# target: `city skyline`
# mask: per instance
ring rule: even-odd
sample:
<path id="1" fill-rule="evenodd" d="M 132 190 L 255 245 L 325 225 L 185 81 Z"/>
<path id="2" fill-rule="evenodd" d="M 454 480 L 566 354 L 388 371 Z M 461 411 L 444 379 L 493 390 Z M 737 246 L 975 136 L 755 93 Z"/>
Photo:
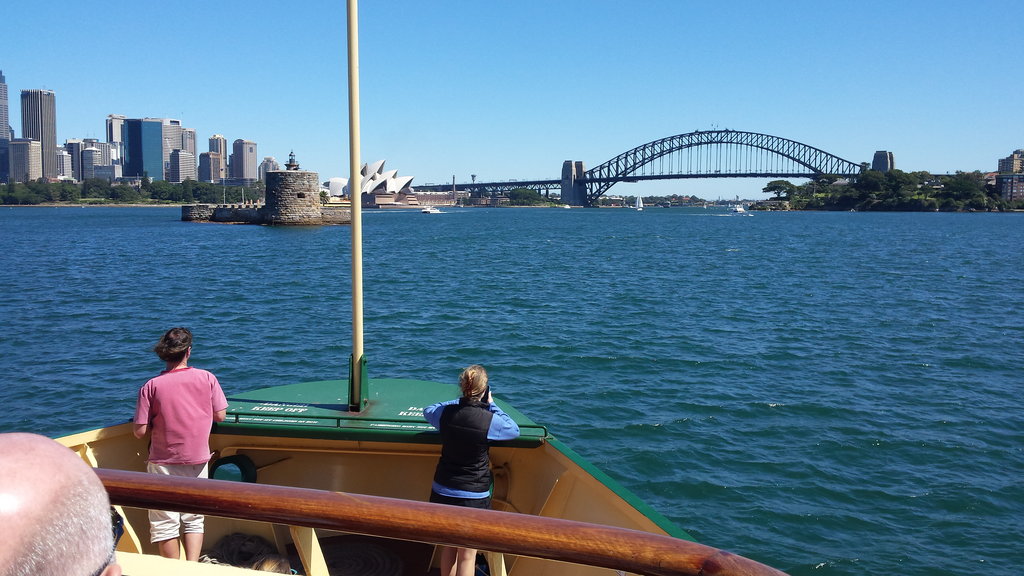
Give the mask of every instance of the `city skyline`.
<path id="1" fill-rule="evenodd" d="M 381 159 L 416 179 L 413 185 L 457 181 L 557 178 L 563 160 L 583 161 L 589 169 L 635 146 L 669 135 L 716 128 L 753 131 L 794 139 L 855 162 L 871 162 L 875 150 L 892 151 L 899 170 L 939 172 L 995 170 L 999 159 L 1024 146 L 1024 113 L 1018 103 L 1024 81 L 1006 68 L 1017 48 L 1012 35 L 992 33 L 991 25 L 1017 6 L 1009 1 L 932 3 L 912 0 L 898 5 L 871 0 L 853 9 L 798 1 L 779 7 L 751 1 L 712 6 L 652 1 L 633 5 L 605 2 L 520 3 L 508 6 L 452 2 L 445 12 L 413 2 L 360 5 L 363 162 Z M 114 1 L 102 12 L 86 6 L 61 7 L 67 18 L 53 19 L 23 3 L 10 9 L 17 22 L 0 65 L 13 94 L 25 89 L 52 89 L 58 94 L 58 139 L 103 137 L 106 115 L 176 118 L 196 130 L 199 141 L 217 134 L 259 142 L 260 154 L 284 158 L 293 150 L 303 169 L 319 171 L 321 180 L 347 175 L 344 3 L 314 1 L 272 11 L 269 19 L 238 1 L 209 6 L 209 17 L 184 21 L 160 7 Z M 147 36 L 167 35 L 183 26 L 204 42 L 185 42 L 172 56 L 161 43 L 131 45 L 105 75 L 83 56 L 60 49 L 69 42 L 88 43 L 104 32 L 111 12 L 130 21 L 144 22 Z M 749 180 L 705 181 L 616 186 L 615 194 L 686 194 L 754 197 L 762 184 Z M 248 55 L 227 69 L 224 63 L 233 46 L 248 46 Z M 522 34 L 495 33 L 499 26 Z M 210 46 L 223 57 L 209 58 Z"/>

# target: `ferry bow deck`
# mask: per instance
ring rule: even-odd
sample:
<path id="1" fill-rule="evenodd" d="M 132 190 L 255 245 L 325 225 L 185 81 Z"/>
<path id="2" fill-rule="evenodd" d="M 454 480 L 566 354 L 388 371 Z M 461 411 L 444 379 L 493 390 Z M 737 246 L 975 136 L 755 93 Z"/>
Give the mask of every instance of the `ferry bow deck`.
<path id="1" fill-rule="evenodd" d="M 405 379 L 370 379 L 365 409 L 360 414 L 348 411 L 346 380 L 308 382 L 254 390 L 229 397 L 228 417 L 214 426 L 210 441 L 214 456 L 210 464 L 211 479 L 234 480 L 236 496 L 250 492 L 260 498 L 271 487 L 307 489 L 348 496 L 392 499 L 401 506 L 424 513 L 416 530 L 428 527 L 438 516 L 426 501 L 440 450 L 440 434 L 422 418 L 423 407 L 459 396 L 456 385 Z M 494 400 L 519 424 L 522 435 L 513 441 L 492 444 L 493 510 L 535 517 L 573 521 L 693 541 L 689 535 L 551 435 L 549 431 L 500 399 Z M 169 501 L 208 515 L 205 549 L 209 549 L 223 537 L 238 532 L 260 536 L 273 543 L 279 552 L 300 561 L 307 574 L 335 574 L 325 565 L 333 542 L 371 532 L 354 529 L 305 528 L 288 520 L 256 519 L 251 510 L 269 503 L 245 500 L 239 504 L 250 511 L 233 517 L 226 508 L 196 508 L 217 483 L 201 480 L 177 497 L 165 494 L 161 502 L 134 500 L 137 487 L 166 479 L 146 474 L 120 480 L 125 532 L 117 550 L 130 553 L 156 554 L 156 547 L 149 542 L 146 508 L 167 509 Z M 144 472 L 148 439 L 135 439 L 131 422 L 59 438 L 95 468 Z M 507 553 L 516 547 L 507 543 L 506 554 L 487 553 L 494 574 L 594 575 L 594 568 Z M 416 550 L 412 555 L 401 552 L 405 564 L 421 575 L 435 563 L 431 544 L 409 547 L 396 533 L 383 530 L 375 533 L 393 549 Z M 467 528 L 456 523 L 454 529 L 467 538 Z M 446 542 L 433 536 L 419 542 Z M 312 514 L 329 512 L 319 507 Z"/>

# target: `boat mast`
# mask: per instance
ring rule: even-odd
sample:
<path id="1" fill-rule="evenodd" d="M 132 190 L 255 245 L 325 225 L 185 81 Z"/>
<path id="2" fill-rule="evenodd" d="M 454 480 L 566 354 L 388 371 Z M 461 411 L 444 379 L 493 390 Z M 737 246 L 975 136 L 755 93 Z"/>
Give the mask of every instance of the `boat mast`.
<path id="1" fill-rule="evenodd" d="M 363 301 L 361 207 L 361 194 L 362 182 L 360 160 L 360 150 L 358 48 L 358 15 L 357 0 L 347 0 L 348 72 L 349 112 L 349 163 L 350 175 L 349 184 L 351 231 L 352 332 L 352 352 L 349 363 L 349 412 L 360 412 L 366 406 L 368 394 L 363 390 L 366 379 L 366 363 L 363 352 Z"/>

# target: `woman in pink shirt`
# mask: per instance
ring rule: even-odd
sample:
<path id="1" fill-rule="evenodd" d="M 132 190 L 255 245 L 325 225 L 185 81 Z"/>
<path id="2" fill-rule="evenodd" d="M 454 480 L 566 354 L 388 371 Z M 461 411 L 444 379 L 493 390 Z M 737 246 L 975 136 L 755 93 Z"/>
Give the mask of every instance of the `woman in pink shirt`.
<path id="1" fill-rule="evenodd" d="M 211 457 L 209 442 L 212 423 L 222 421 L 226 418 L 227 401 L 216 377 L 210 372 L 188 366 L 192 343 L 192 334 L 187 328 L 174 328 L 166 332 L 154 348 L 154 352 L 166 363 L 166 369 L 143 386 L 139 392 L 134 421 L 134 434 L 139 439 L 151 432 L 147 470 L 151 473 L 202 478 L 208 477 L 207 465 Z M 179 536 L 182 529 L 186 560 L 197 561 L 201 552 L 204 530 L 203 515 L 160 511 L 149 511 L 151 542 L 157 543 L 161 556 L 179 559 Z"/>

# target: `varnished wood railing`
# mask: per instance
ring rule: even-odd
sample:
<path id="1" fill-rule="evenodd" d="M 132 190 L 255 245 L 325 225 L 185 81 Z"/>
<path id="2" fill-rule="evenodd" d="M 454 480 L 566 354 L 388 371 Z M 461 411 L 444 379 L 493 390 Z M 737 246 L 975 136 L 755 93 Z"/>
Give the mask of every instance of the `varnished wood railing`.
<path id="1" fill-rule="evenodd" d="M 314 528 L 326 529 L 435 544 L 470 547 L 484 550 L 602 567 L 645 575 L 700 576 L 785 576 L 781 572 L 746 558 L 696 543 L 656 534 L 580 522 L 489 510 L 479 510 L 397 499 L 289 487 L 176 477 L 98 468 L 97 473 L 107 489 L 113 504 L 139 508 L 164 509 Z"/>

